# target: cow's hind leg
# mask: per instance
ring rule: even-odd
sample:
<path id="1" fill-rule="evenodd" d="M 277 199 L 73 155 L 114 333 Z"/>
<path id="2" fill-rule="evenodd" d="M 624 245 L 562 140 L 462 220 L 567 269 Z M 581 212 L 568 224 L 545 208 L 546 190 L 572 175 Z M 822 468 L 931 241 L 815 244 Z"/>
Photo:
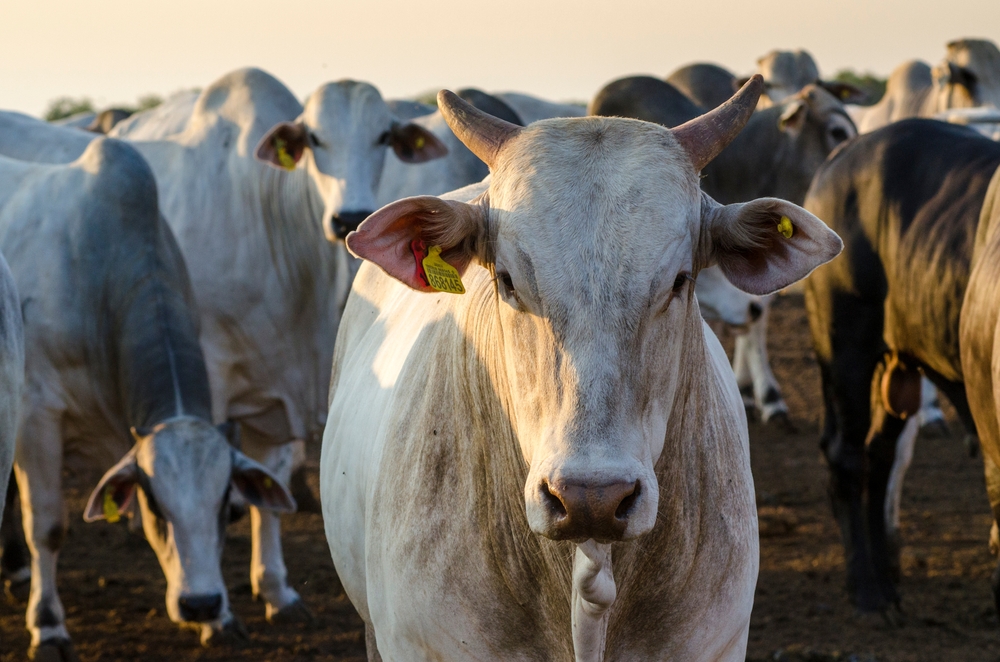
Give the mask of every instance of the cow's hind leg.
<path id="1" fill-rule="evenodd" d="M 0 547 L 2 551 L 0 558 L 0 578 L 3 582 L 5 595 L 13 603 L 23 603 L 29 598 L 31 572 L 30 567 L 30 557 L 24 537 L 22 519 L 16 477 L 12 475 L 8 484 L 3 520 L 0 524 Z"/>
<path id="2" fill-rule="evenodd" d="M 61 434 L 58 415 L 50 412 L 41 413 L 31 412 L 26 416 L 18 436 L 16 459 L 16 474 L 21 500 L 25 535 L 31 555 L 31 587 L 26 616 L 28 630 L 31 634 L 31 649 L 28 655 L 35 660 L 67 662 L 77 659 L 65 625 L 65 612 L 58 594 L 56 584 L 56 570 L 58 554 L 66 533 L 61 484 L 62 454 Z"/>
<path id="3" fill-rule="evenodd" d="M 752 402 L 753 406 L 760 414 L 761 421 L 790 428 L 787 405 L 784 400 L 777 381 L 770 367 L 767 349 L 767 328 L 770 309 L 773 297 L 765 297 L 762 302 L 762 311 L 758 319 L 752 322 L 747 332 L 738 336 L 735 341 L 733 364 L 734 370 L 745 404 Z"/>
<path id="4" fill-rule="evenodd" d="M 280 515 L 251 506 L 252 554 L 250 578 L 254 596 L 264 598 L 267 618 L 271 623 L 306 621 L 312 620 L 312 615 L 299 594 L 287 584 L 287 570 L 282 553 Z M 270 469 L 278 479 L 288 485 L 295 462 L 295 447 L 291 444 L 272 445 L 251 432 L 243 436 L 244 452 Z"/>

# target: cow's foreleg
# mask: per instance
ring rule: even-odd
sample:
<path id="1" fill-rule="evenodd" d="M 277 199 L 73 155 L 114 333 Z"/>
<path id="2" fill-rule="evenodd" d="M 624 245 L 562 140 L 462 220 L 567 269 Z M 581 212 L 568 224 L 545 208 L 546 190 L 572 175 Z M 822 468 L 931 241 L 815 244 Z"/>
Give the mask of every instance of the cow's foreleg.
<path id="1" fill-rule="evenodd" d="M 762 312 L 759 318 L 751 323 L 746 333 L 736 337 L 733 364 L 738 384 L 746 402 L 751 399 L 763 422 L 776 421 L 788 422 L 788 407 L 783 399 L 779 385 L 770 367 L 767 349 L 767 328 L 769 312 L 773 297 L 764 297 L 761 301 Z"/>
<path id="2" fill-rule="evenodd" d="M 21 500 L 25 535 L 31 555 L 31 587 L 26 616 L 28 630 L 31 634 L 31 656 L 35 659 L 76 660 L 65 624 L 65 613 L 56 588 L 56 568 L 58 555 L 66 533 L 61 485 L 62 452 L 61 433 L 58 416 L 48 412 L 44 414 L 29 412 L 26 417 L 18 434 L 15 469 Z"/>
<path id="3" fill-rule="evenodd" d="M 267 618 L 271 622 L 311 620 L 311 615 L 298 593 L 287 584 L 287 569 L 282 555 L 280 516 L 270 511 L 251 506 L 252 554 L 250 577 L 254 596 L 264 598 Z M 292 444 L 272 445 L 257 439 L 255 435 L 246 434 L 244 438 L 244 452 L 270 469 L 278 479 L 288 485 L 296 460 L 295 448 Z"/>

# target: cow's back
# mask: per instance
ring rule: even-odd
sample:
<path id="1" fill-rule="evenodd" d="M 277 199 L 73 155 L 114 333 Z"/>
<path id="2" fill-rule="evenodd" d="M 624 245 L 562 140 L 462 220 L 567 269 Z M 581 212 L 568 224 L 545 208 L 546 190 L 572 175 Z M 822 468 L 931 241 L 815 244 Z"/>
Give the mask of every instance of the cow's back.
<path id="1" fill-rule="evenodd" d="M 885 336 L 896 350 L 913 354 L 950 380 L 959 380 L 961 373 L 957 333 L 960 307 L 965 293 L 977 222 L 990 177 L 1000 162 L 1000 146 L 968 129 L 930 120 L 912 119 L 893 124 L 849 143 L 817 172 L 805 205 L 845 239 L 844 256 L 818 270 L 807 286 L 813 290 L 820 282 L 826 292 L 850 292 L 875 304 L 885 299 Z M 828 308 L 833 300 L 824 295 L 825 304 L 809 313 L 830 320 L 835 312 Z"/>

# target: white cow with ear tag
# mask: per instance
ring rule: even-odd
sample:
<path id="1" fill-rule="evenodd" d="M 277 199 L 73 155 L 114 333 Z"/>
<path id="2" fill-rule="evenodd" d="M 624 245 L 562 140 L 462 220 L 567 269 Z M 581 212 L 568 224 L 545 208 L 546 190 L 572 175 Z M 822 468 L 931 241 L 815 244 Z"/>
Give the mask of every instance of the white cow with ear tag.
<path id="1" fill-rule="evenodd" d="M 745 414 L 727 357 L 699 312 L 691 278 L 714 261 L 732 283 L 753 294 L 767 294 L 798 280 L 839 253 L 843 243 L 823 222 L 794 204 L 771 198 L 722 207 L 700 191 L 697 173 L 736 136 L 755 107 L 763 83 L 756 76 L 729 103 L 676 129 L 620 118 L 552 119 L 519 128 L 480 112 L 448 92 L 439 93 L 439 107 L 457 136 L 491 168 L 489 184 L 447 196 L 406 198 L 380 209 L 346 239 L 350 250 L 367 261 L 356 277 L 335 348 L 331 403 L 321 459 L 322 506 L 331 555 L 348 594 L 366 623 L 369 660 L 743 660 L 758 566 L 757 529 Z"/>

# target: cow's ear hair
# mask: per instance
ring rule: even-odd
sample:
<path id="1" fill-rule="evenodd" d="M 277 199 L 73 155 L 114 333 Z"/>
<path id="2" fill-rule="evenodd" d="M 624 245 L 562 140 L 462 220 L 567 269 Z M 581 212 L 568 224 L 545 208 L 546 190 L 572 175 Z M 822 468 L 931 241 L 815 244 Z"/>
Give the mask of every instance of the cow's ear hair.
<path id="1" fill-rule="evenodd" d="M 262 509 L 266 509 L 278 512 L 294 512 L 297 507 L 295 501 L 287 487 L 272 474 L 267 468 L 234 449 L 232 453 L 232 469 L 231 482 L 249 504 Z"/>
<path id="2" fill-rule="evenodd" d="M 777 291 L 805 277 L 816 268 L 837 256 L 843 248 L 842 240 L 823 221 L 797 205 L 774 198 L 764 198 L 745 203 L 722 206 L 707 196 L 703 196 L 703 219 L 710 231 L 713 257 L 731 283 L 750 294 L 763 295 Z"/>
<path id="3" fill-rule="evenodd" d="M 384 207 L 370 216 L 346 238 L 347 247 L 354 256 L 373 262 L 389 275 L 410 287 L 420 291 L 433 292 L 423 275 L 420 252 L 434 246 L 442 247 L 440 257 L 462 274 L 474 258 L 479 257 L 479 247 L 485 232 L 487 211 L 485 205 L 447 200 L 431 196 L 419 196 L 399 200 Z"/>
<path id="4" fill-rule="evenodd" d="M 448 152 L 448 147 L 430 131 L 414 123 L 409 122 L 405 123 L 394 122 L 388 134 L 388 141 L 397 157 L 405 163 L 421 163 L 446 156 Z"/>
<path id="5" fill-rule="evenodd" d="M 238 450 L 242 449 L 240 430 L 240 426 L 238 422 L 230 419 L 216 426 L 217 430 L 225 437 L 230 446 Z"/>
<path id="6" fill-rule="evenodd" d="M 309 145 L 309 133 L 307 127 L 301 122 L 281 122 L 270 129 L 260 141 L 255 149 L 255 159 L 274 167 L 293 171 Z"/>
<path id="7" fill-rule="evenodd" d="M 779 129 L 784 132 L 789 134 L 793 137 L 797 137 L 801 132 L 805 124 L 809 110 L 808 105 L 804 100 L 795 98 L 787 103 L 779 118 L 778 123 Z"/>
<path id="8" fill-rule="evenodd" d="M 832 81 L 818 80 L 817 84 L 834 96 L 844 104 L 861 104 L 868 101 L 868 95 L 861 89 L 853 85 L 837 81 Z"/>
<path id="9" fill-rule="evenodd" d="M 109 514 L 113 519 L 120 513 L 128 510 L 134 497 L 139 474 L 139 470 L 136 461 L 136 449 L 133 448 L 114 466 L 106 472 L 92 492 L 84 512 L 84 521 L 89 522 L 106 519 Z"/>

